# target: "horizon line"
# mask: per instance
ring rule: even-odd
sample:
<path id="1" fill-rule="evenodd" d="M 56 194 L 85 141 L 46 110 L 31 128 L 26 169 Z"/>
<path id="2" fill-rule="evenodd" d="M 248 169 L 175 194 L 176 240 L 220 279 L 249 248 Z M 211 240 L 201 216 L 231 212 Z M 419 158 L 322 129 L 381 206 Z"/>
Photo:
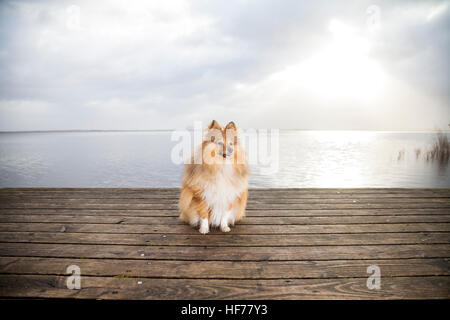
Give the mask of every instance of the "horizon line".
<path id="1" fill-rule="evenodd" d="M 60 133 L 93 132 L 168 132 L 172 131 L 181 130 L 193 131 L 193 128 L 180 128 L 176 129 L 66 129 L 44 130 L 0 130 L 0 133 Z M 435 129 L 419 130 L 384 130 L 362 129 L 291 129 L 269 128 L 256 128 L 257 130 L 262 129 L 277 129 L 280 131 L 325 131 L 360 131 L 383 132 L 400 132 L 404 133 L 423 132 L 441 132 L 450 133 L 450 130 Z"/>

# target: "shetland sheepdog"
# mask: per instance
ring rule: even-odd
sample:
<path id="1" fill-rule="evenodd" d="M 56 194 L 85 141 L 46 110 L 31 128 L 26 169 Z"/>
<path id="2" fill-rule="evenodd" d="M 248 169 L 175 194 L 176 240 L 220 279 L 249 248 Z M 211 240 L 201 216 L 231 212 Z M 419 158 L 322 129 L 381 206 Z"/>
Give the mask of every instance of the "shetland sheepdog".
<path id="1" fill-rule="evenodd" d="M 229 232 L 234 224 L 244 218 L 248 194 L 248 187 L 249 171 L 245 153 L 241 145 L 237 128 L 234 122 L 230 122 L 223 128 L 217 121 L 213 120 L 204 132 L 202 144 L 195 149 L 191 157 L 191 162 L 185 165 L 179 202 L 180 219 L 195 227 L 199 226 L 199 233 L 204 234 L 208 233 L 210 227 L 220 227 L 221 232 Z"/>

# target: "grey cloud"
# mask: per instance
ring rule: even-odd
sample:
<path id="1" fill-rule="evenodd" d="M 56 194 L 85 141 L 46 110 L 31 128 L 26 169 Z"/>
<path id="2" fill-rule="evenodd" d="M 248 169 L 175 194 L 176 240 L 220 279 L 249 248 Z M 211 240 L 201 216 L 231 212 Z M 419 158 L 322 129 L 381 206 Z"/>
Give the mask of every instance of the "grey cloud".
<path id="1" fill-rule="evenodd" d="M 0 130 L 47 129 L 114 129 L 114 125 L 121 129 L 170 128 L 192 125 L 186 121 L 216 116 L 231 117 L 248 126 L 271 126 L 285 128 L 334 129 L 350 129 L 354 128 L 383 129 L 383 118 L 409 111 L 406 91 L 399 87 L 397 96 L 386 102 L 385 115 L 373 116 L 355 102 L 335 102 L 335 107 L 311 99 L 301 90 L 284 95 L 265 86 L 265 79 L 272 74 L 314 55 L 329 37 L 328 23 L 333 17 L 363 29 L 370 1 L 263 1 L 192 1 L 178 9 L 152 7 L 133 10 L 110 6 L 106 2 L 74 1 L 6 1 L 0 3 L 0 117 L 10 119 L 0 121 Z M 424 96 L 431 97 L 434 105 L 412 108 L 420 114 L 426 114 L 431 107 L 437 118 L 449 117 L 448 71 L 450 8 L 434 20 L 426 24 L 413 17 L 403 17 L 404 10 L 416 6 L 417 1 L 377 1 L 382 13 L 383 34 L 377 39 L 371 56 L 382 64 L 397 83 L 408 85 Z M 70 30 L 66 27 L 68 6 L 75 4 L 81 8 L 81 30 Z M 393 122 L 392 129 L 421 128 L 421 123 Z M 254 89 L 241 91 L 235 89 L 238 84 Z M 27 120 L 31 113 L 35 118 L 34 124 Z M 439 5 L 443 0 L 424 3 Z"/>

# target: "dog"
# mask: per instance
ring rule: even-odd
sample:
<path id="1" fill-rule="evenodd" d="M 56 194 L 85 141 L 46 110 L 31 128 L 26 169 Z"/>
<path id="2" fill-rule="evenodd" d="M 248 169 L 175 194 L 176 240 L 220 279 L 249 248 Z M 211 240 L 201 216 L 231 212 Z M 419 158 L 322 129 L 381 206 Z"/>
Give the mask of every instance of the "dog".
<path id="1" fill-rule="evenodd" d="M 208 234 L 210 227 L 220 227 L 221 232 L 229 232 L 232 225 L 244 218 L 248 195 L 248 181 L 250 174 L 246 157 L 239 138 L 236 125 L 230 121 L 224 128 L 214 119 L 205 130 L 202 143 L 192 154 L 190 163 L 185 164 L 178 207 L 180 212 L 179 219 L 195 227 L 199 226 L 200 234 Z"/>

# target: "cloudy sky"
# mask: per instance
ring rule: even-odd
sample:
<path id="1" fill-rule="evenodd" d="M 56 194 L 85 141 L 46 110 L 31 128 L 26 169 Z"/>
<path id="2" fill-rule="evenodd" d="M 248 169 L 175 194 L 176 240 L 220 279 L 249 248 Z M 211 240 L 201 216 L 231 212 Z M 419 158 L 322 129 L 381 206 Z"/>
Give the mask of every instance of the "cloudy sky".
<path id="1" fill-rule="evenodd" d="M 207 121 L 213 118 L 223 122 L 231 120 L 245 128 L 401 130 L 449 129 L 450 117 L 449 63 L 450 49 L 450 1 L 349 1 L 249 0 L 91 1 L 0 1 L 0 130 L 139 129 L 166 129 L 190 127 L 196 120 Z"/>

